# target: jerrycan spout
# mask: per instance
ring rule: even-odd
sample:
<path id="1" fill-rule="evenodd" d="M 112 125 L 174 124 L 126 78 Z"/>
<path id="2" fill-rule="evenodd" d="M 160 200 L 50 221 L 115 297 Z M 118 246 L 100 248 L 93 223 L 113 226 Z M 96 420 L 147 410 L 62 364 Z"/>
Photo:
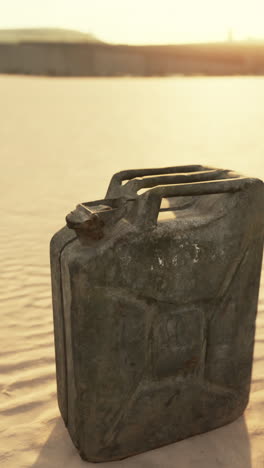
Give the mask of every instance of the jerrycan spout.
<path id="1" fill-rule="evenodd" d="M 104 238 L 113 225 L 124 216 L 126 205 L 122 198 L 116 199 L 101 200 L 90 203 L 82 203 L 77 205 L 75 210 L 70 212 L 66 217 L 66 222 L 69 229 L 75 230 L 77 236 L 82 244 L 88 244 L 92 241 L 98 241 Z"/>

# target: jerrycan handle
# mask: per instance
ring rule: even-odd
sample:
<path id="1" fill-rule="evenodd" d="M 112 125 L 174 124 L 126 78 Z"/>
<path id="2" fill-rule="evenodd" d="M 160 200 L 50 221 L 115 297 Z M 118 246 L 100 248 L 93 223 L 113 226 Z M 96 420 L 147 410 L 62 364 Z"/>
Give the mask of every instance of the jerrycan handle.
<path id="1" fill-rule="evenodd" d="M 117 198 L 124 194 L 123 190 L 122 181 L 134 179 L 136 177 L 152 176 L 156 175 L 173 174 L 177 174 L 194 172 L 211 170 L 215 169 L 210 167 L 199 165 L 186 165 L 184 166 L 172 166 L 170 167 L 156 168 L 138 169 L 121 171 L 113 175 L 108 188 L 105 198 Z M 153 185 L 157 185 L 156 183 Z"/>
<path id="2" fill-rule="evenodd" d="M 229 170 L 223 169 L 211 169 L 211 170 L 191 172 L 179 173 L 171 175 L 161 175 L 150 177 L 146 177 L 140 178 L 138 177 L 128 181 L 127 183 L 119 188 L 120 192 L 122 196 L 128 198 L 134 198 L 139 190 L 157 186 L 162 186 L 176 184 L 181 184 L 208 181 L 223 179 L 238 178 L 239 174 Z"/>
<path id="3" fill-rule="evenodd" d="M 152 188 L 141 195 L 138 196 L 136 202 L 136 213 L 134 219 L 135 224 L 146 227 L 154 227 L 157 223 L 162 198 L 167 198 L 181 196 L 196 196 L 234 192 L 241 191 L 251 184 L 255 184 L 258 179 L 244 177 L 236 175 L 237 178 L 233 178 L 189 183 L 183 183 L 171 185 L 162 185 Z"/>

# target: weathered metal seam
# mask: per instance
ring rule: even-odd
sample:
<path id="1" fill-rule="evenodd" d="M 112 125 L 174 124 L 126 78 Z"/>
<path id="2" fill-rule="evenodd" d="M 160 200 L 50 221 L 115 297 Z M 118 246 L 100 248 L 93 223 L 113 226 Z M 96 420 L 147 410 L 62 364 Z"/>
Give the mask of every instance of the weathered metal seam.
<path id="1" fill-rule="evenodd" d="M 66 413 L 65 424 L 67 427 L 68 421 L 68 407 L 69 409 L 68 400 L 68 370 L 67 353 L 66 338 L 65 317 L 64 311 L 63 290 L 62 272 L 61 261 L 61 257 L 63 252 L 68 245 L 77 239 L 77 236 L 72 239 L 66 242 L 64 246 L 62 248 L 59 253 L 58 262 L 59 260 L 60 274 L 60 293 L 61 311 L 61 315 L 63 327 L 62 333 L 63 335 L 64 360 L 65 376 L 65 399 L 67 412 Z"/>

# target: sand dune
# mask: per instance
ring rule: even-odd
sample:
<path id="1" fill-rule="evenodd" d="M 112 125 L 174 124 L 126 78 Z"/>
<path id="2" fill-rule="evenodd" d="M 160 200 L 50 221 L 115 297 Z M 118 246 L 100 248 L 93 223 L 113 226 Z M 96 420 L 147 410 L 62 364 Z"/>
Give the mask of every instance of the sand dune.
<path id="1" fill-rule="evenodd" d="M 94 466 L 82 461 L 70 440 L 58 411 L 56 395 L 54 352 L 49 263 L 49 239 L 64 224 L 64 217 L 78 202 L 103 197 L 109 178 L 114 171 L 126 167 L 172 164 L 176 162 L 189 163 L 203 162 L 210 165 L 227 166 L 264 177 L 262 126 L 257 124 L 264 120 L 264 111 L 256 110 L 254 97 L 257 89 L 264 93 L 264 81 L 218 80 L 214 81 L 152 80 L 147 83 L 143 80 L 98 80 L 55 80 L 0 77 L 0 152 L 2 160 L 1 182 L 0 277 L 1 338 L 0 369 L 1 439 L 0 466 L 4 468 L 74 468 Z M 118 462 L 100 464 L 102 468 L 259 468 L 264 468 L 264 276 L 262 276 L 258 315 L 250 402 L 244 416 L 226 427 L 150 452 Z M 221 113 L 214 112 L 215 107 L 223 111 L 240 104 L 242 97 L 254 115 L 255 122 L 252 128 L 239 107 L 232 113 L 227 113 L 223 131 L 227 132 L 226 140 L 219 138 Z M 203 114 L 199 114 L 201 93 L 204 93 Z M 192 142 L 186 140 L 189 132 L 193 134 Z M 175 137 L 175 118 L 179 132 Z M 214 151 L 216 140 L 221 147 Z M 216 122 L 209 123 L 212 113 Z M 175 162 L 175 151 L 181 154 Z M 152 105 L 156 99 L 157 111 Z M 237 135 L 232 129 L 239 127 Z M 248 155 L 246 148 L 250 148 L 250 159 Z M 212 92 L 216 99 L 212 103 Z"/>

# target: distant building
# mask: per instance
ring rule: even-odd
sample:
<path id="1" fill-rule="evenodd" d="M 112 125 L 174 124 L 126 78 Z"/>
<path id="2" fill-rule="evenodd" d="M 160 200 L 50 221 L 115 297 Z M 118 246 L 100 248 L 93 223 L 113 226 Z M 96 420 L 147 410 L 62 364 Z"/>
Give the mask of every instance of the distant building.
<path id="1" fill-rule="evenodd" d="M 228 42 L 208 44 L 188 44 L 161 46 L 137 46 L 113 45 L 100 42 L 96 43 L 34 42 L 0 43 L 0 73 L 60 76 L 154 76 L 179 75 L 264 75 L 264 44 L 234 41 L 232 29 L 228 33 Z"/>

